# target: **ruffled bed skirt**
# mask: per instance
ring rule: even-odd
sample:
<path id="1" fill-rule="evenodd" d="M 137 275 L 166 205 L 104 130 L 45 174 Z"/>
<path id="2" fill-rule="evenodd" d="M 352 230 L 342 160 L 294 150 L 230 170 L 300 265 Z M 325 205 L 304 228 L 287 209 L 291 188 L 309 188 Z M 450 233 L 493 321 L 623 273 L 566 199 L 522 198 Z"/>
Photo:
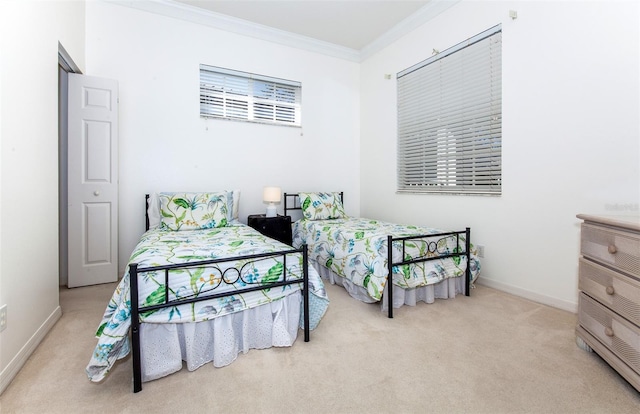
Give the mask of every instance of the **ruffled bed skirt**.
<path id="1" fill-rule="evenodd" d="M 415 306 L 417 302 L 433 303 L 437 299 L 444 299 L 455 298 L 457 294 L 465 294 L 465 288 L 464 277 L 446 278 L 439 283 L 411 289 L 404 289 L 394 285 L 393 294 L 393 308 L 399 308 L 404 305 Z M 373 303 L 377 301 L 370 297 L 365 289 L 352 283 L 351 281 L 338 275 L 329 269 L 314 262 L 310 261 L 321 277 L 329 282 L 343 287 L 354 298 L 367 303 Z M 380 301 L 382 311 L 388 310 L 388 301 L 384 299 Z M 383 299 L 386 296 L 387 288 L 386 285 L 383 294 Z"/>
<path id="2" fill-rule="evenodd" d="M 192 371 L 211 361 L 215 367 L 225 366 L 233 362 L 241 352 L 246 353 L 251 349 L 263 349 L 273 347 L 285 347 L 292 346 L 297 337 L 301 311 L 301 293 L 294 293 L 280 300 L 243 311 L 219 317 L 209 321 L 195 323 L 163 324 L 141 323 L 141 353 L 142 381 L 151 381 L 181 370 L 184 360 L 188 370 Z"/>

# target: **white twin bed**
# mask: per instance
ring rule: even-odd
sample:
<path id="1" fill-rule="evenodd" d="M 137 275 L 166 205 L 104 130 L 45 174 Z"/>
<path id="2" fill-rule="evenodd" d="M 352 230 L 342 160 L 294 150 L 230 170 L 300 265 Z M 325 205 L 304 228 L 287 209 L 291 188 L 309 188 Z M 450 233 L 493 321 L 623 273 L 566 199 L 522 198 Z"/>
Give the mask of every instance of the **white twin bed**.
<path id="1" fill-rule="evenodd" d="M 189 371 L 211 362 L 216 367 L 225 366 L 250 349 L 293 346 L 299 330 L 303 329 L 306 341 L 325 313 L 329 303 L 322 279 L 341 285 L 356 299 L 366 302 L 380 302 L 391 318 L 394 308 L 467 294 L 479 273 L 480 264 L 470 241 L 470 230 L 448 232 L 413 226 L 405 226 L 367 219 L 348 217 L 344 212 L 341 193 L 285 193 L 285 215 L 300 210 L 302 217 L 293 224 L 293 248 L 268 237 L 237 221 L 239 191 L 218 191 L 206 193 L 159 193 L 147 199 L 147 229 L 131 255 L 127 269 L 110 300 L 96 334 L 98 341 L 86 370 L 90 381 L 101 382 L 118 360 L 132 353 L 134 392 L 141 391 L 143 382 L 160 378 L 182 369 L 184 360 Z M 394 283 L 388 283 L 390 273 Z"/>
<path id="2" fill-rule="evenodd" d="M 446 231 L 424 227 L 395 224 L 371 219 L 348 217 L 342 203 L 343 193 L 285 193 L 285 215 L 300 210 L 302 217 L 293 223 L 293 245 L 298 248 L 307 244 L 310 262 L 326 281 L 341 285 L 355 298 L 364 302 L 381 302 L 382 307 L 392 318 L 394 309 L 404 305 L 414 305 L 420 301 L 432 303 L 439 298 L 453 298 L 458 294 L 469 295 L 472 286 L 480 271 L 480 263 L 475 250 L 470 241 L 470 228 L 459 231 Z M 393 284 L 388 283 L 388 274 L 393 274 Z M 391 287 L 391 296 L 387 293 Z"/>
<path id="3" fill-rule="evenodd" d="M 232 362 L 240 352 L 277 346 L 291 346 L 295 342 L 299 328 L 304 329 L 305 341 L 309 341 L 309 331 L 315 328 L 326 311 L 328 300 L 322 281 L 316 271 L 308 266 L 306 250 L 293 248 L 263 235 L 238 221 L 233 215 L 237 201 L 232 192 L 219 191 L 208 193 L 161 193 L 150 201 L 149 230 L 144 233 L 130 258 L 128 269 L 111 298 L 97 332 L 98 342 L 86 370 L 91 381 L 102 381 L 117 361 L 132 352 L 134 392 L 141 391 L 142 382 L 163 377 L 181 369 L 183 360 L 190 371 L 210 362 L 215 366 L 223 366 Z M 156 206 L 160 214 L 160 221 L 153 219 Z"/>

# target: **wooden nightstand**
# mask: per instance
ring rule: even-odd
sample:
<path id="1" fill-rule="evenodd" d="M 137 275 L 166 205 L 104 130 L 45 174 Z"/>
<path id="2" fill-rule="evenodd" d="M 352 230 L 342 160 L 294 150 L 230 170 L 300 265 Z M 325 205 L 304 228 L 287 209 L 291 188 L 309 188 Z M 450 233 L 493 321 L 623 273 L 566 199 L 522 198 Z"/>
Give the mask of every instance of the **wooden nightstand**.
<path id="1" fill-rule="evenodd" d="M 265 214 L 259 214 L 257 215 L 249 215 L 247 223 L 251 227 L 259 231 L 260 233 L 289 245 L 292 245 L 292 235 L 291 216 L 283 216 L 279 215 L 275 217 L 271 217 L 267 218 Z"/>

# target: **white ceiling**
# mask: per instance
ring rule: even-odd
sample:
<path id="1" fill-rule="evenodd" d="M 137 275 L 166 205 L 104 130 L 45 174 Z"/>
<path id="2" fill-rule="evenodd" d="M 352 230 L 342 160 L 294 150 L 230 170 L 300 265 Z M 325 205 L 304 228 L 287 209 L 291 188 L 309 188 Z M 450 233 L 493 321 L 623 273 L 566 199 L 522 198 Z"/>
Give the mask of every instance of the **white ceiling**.
<path id="1" fill-rule="evenodd" d="M 405 19 L 426 5 L 429 1 L 405 0 L 380 1 L 344 0 L 340 1 L 330 0 L 304 0 L 290 1 L 254 0 L 235 1 L 229 0 L 176 0 L 177 2 L 274 28 L 356 50 L 360 50 L 371 43 Z"/>
<path id="2" fill-rule="evenodd" d="M 102 0 L 121 5 L 209 26 L 236 33 L 353 61 L 359 62 L 456 4 L 458 0 L 268 0 Z"/>

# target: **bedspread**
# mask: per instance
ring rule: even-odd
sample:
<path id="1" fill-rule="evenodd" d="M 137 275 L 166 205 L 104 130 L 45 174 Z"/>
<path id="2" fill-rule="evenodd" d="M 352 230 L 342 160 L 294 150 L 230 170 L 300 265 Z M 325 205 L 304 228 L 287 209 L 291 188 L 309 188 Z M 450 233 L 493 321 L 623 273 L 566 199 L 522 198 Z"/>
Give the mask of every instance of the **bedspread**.
<path id="1" fill-rule="evenodd" d="M 325 220 L 298 220 L 293 225 L 293 245 L 298 247 L 305 243 L 309 246 L 309 259 L 330 269 L 337 274 L 364 288 L 372 299 L 380 301 L 387 279 L 387 236 L 401 237 L 416 235 L 444 233 L 445 231 L 430 228 L 395 224 L 363 218 L 346 218 Z M 463 276 L 466 270 L 467 260 L 465 256 L 456 257 L 394 267 L 393 272 L 400 275 L 393 278 L 394 285 L 407 289 L 419 287 L 440 282 L 446 278 Z M 450 237 L 431 239 L 437 244 L 437 250 L 429 252 L 428 241 L 412 241 L 407 243 L 404 260 L 422 257 L 433 257 L 442 254 L 458 252 L 455 236 Z M 473 281 L 480 271 L 480 263 L 472 245 L 471 272 Z M 393 262 L 402 261 L 401 242 L 393 242 Z M 460 238 L 460 245 L 464 246 L 465 238 L 463 234 Z"/>
<path id="2" fill-rule="evenodd" d="M 226 227 L 202 230 L 181 231 L 151 230 L 145 233 L 131 255 L 129 263 L 137 263 L 140 268 L 288 250 L 289 246 L 264 236 L 252 228 L 239 223 Z M 199 297 L 213 293 L 229 292 L 256 284 L 263 284 L 282 279 L 284 268 L 282 257 L 278 256 L 249 262 L 248 260 L 219 263 L 205 267 L 171 270 L 168 289 L 164 283 L 164 271 L 139 274 L 139 305 L 144 306 L 163 303 L 165 292 L 169 289 L 169 300 Z M 116 361 L 129 353 L 128 331 L 131 324 L 131 312 L 129 273 L 128 268 L 118 285 L 106 309 L 96 335 L 99 340 L 86 371 L 92 381 L 101 381 Z M 301 289 L 300 285 L 290 285 L 187 304 L 139 314 L 141 321 L 148 323 L 168 323 L 199 322 L 262 305 L 280 299 Z M 323 283 L 315 270 L 309 265 L 310 307 L 310 329 L 314 329 L 323 315 L 328 305 L 328 300 Z M 302 254 L 287 255 L 286 266 L 287 279 L 302 278 Z M 236 283 L 227 284 L 220 279 L 223 272 L 225 280 Z M 236 278 L 240 272 L 242 278 Z"/>

